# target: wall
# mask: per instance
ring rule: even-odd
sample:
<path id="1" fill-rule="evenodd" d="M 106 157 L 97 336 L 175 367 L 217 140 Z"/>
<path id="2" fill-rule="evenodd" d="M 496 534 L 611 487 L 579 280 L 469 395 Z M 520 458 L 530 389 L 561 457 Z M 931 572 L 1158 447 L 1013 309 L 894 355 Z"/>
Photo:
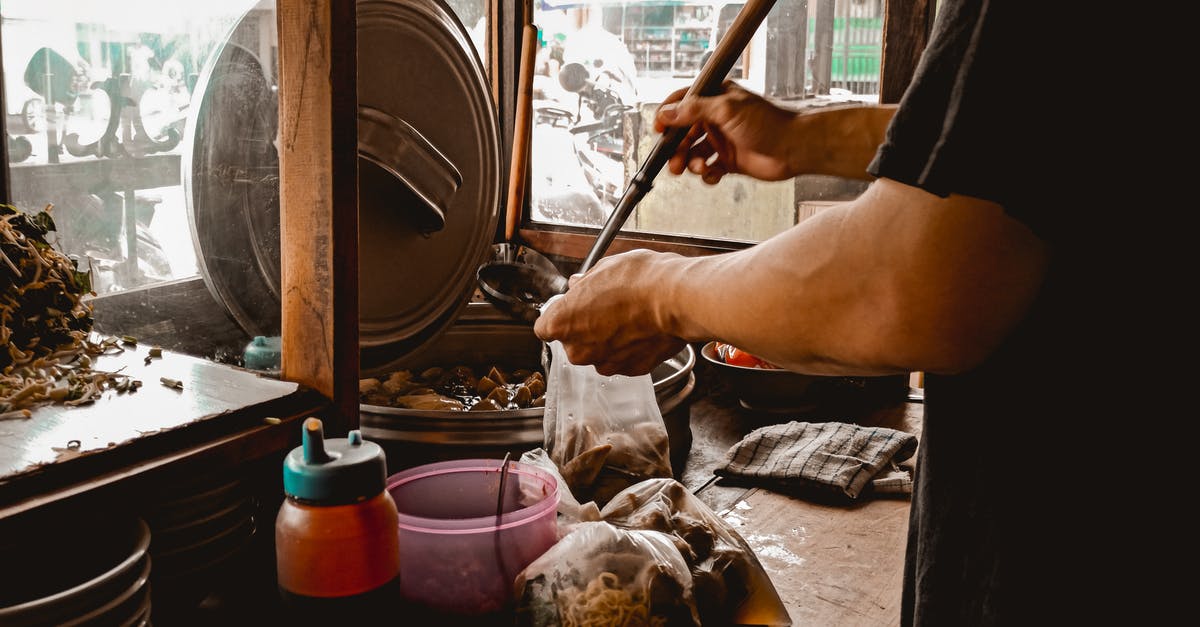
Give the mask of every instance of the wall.
<path id="1" fill-rule="evenodd" d="M 825 176 L 805 175 L 788 181 L 766 182 L 739 175 L 727 175 L 715 186 L 706 185 L 695 175 L 674 176 L 665 171 L 656 178 L 654 188 L 639 204 L 628 225 L 635 230 L 676 234 L 685 229 L 687 234 L 709 238 L 759 241 L 778 233 L 836 203 L 853 199 L 865 189 L 866 182 Z M 625 180 L 627 185 L 659 137 L 653 130 L 653 117 L 659 103 L 642 103 L 638 109 L 627 114 L 625 122 L 625 145 L 636 145 L 636 151 L 625 151 Z"/>

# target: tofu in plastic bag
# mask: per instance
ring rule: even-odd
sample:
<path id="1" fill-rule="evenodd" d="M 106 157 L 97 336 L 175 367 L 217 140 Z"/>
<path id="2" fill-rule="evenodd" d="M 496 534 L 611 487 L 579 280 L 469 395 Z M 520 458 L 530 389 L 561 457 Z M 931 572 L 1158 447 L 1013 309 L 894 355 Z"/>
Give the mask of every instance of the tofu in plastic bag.
<path id="1" fill-rule="evenodd" d="M 775 627 L 790 626 L 792 622 L 775 587 L 750 546 L 739 534 L 682 484 L 672 479 L 654 479 L 637 484 L 615 496 L 600 512 L 602 520 L 622 528 L 659 531 L 670 536 L 687 563 L 692 576 L 698 611 L 704 625 L 761 625 Z"/>
<path id="2" fill-rule="evenodd" d="M 645 479 L 672 476 L 667 432 L 649 374 L 633 377 L 619 375 L 607 376 L 599 374 L 593 366 L 580 366 L 570 363 L 560 341 L 549 342 L 550 359 L 546 365 L 547 387 L 544 415 L 545 447 L 578 502 L 594 501 L 601 506 L 620 491 Z"/>

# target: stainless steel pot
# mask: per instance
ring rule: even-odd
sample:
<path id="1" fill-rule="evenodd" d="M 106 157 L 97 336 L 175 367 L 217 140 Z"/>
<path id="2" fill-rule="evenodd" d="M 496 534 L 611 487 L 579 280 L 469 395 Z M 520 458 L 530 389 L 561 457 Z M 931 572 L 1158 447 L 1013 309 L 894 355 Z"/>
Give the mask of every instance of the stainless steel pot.
<path id="1" fill-rule="evenodd" d="M 364 437 L 381 445 L 388 457 L 389 473 L 421 463 L 477 456 L 499 458 L 509 451 L 515 455 L 540 446 L 543 441 L 543 408 L 533 408 L 514 410 L 466 412 L 417 410 L 362 404 L 360 408 L 360 426 Z M 497 365 L 510 368 L 536 368 L 540 364 L 542 344 L 534 334 L 531 326 L 502 321 L 482 308 L 463 317 L 434 344 L 389 366 L 393 369 L 405 368 L 417 371 L 430 367 L 464 365 L 481 368 Z M 695 386 L 695 351 L 688 345 L 684 350 L 662 363 L 651 375 L 657 399 L 667 427 L 674 467 L 681 468 L 691 444 L 689 401 Z"/>

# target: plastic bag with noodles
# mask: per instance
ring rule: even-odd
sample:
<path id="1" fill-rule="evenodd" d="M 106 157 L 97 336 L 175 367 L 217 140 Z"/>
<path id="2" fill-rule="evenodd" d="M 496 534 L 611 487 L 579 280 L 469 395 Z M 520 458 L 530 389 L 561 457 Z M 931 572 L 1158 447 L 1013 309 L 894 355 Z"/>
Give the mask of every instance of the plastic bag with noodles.
<path id="1" fill-rule="evenodd" d="M 603 522 L 589 522 L 581 524 L 528 566 L 515 579 L 515 595 L 517 599 L 516 626 L 521 627 L 696 627 L 701 625 L 695 609 L 691 577 L 687 565 L 669 537 L 656 531 L 621 529 Z"/>
<path id="2" fill-rule="evenodd" d="M 667 433 L 649 374 L 634 377 L 600 375 L 593 366 L 580 366 L 570 363 L 560 342 L 549 342 L 550 359 L 546 367 L 547 385 L 544 425 L 545 447 L 575 497 L 581 504 L 591 500 L 602 506 L 614 495 L 629 486 L 649 478 L 672 476 Z"/>
<path id="3" fill-rule="evenodd" d="M 614 497 L 599 513 L 604 521 L 622 528 L 659 531 L 670 536 L 687 563 L 692 576 L 698 611 L 704 625 L 746 625 L 789 626 L 791 620 L 772 582 L 751 548 L 741 536 L 705 504 L 677 481 L 670 479 L 656 479 L 645 481 L 629 488 Z"/>

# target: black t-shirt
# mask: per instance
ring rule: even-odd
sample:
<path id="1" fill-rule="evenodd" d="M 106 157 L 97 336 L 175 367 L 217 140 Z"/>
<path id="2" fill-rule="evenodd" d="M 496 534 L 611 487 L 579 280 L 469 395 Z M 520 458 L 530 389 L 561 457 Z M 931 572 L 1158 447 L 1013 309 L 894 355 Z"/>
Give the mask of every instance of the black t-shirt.
<path id="1" fill-rule="evenodd" d="M 1093 185 L 1102 149 L 1079 141 L 1091 131 L 1072 111 L 1097 88 L 1079 66 L 1102 58 L 1088 53 L 1086 29 L 1036 3 L 943 0 L 929 45 L 869 172 L 942 195 L 961 194 L 995 201 L 1050 245 L 1050 268 L 1031 312 L 984 364 L 967 373 L 951 376 L 927 374 L 925 413 L 907 547 L 903 624 L 940 625 L 1087 623 L 1086 614 L 1104 612 L 1110 601 L 1098 592 L 1101 579 L 1131 575 L 1114 572 L 1114 550 L 1128 539 L 1096 540 L 1112 522 L 1104 510 L 1112 505 L 1104 469 L 1114 451 L 1113 408 L 1103 403 L 1122 367 L 1105 360 L 1098 346 L 1107 340 L 1085 322 L 1103 310 L 1088 271 L 1097 254 L 1079 225 L 1094 215 L 1103 194 L 1087 194 L 1081 187 Z"/>

